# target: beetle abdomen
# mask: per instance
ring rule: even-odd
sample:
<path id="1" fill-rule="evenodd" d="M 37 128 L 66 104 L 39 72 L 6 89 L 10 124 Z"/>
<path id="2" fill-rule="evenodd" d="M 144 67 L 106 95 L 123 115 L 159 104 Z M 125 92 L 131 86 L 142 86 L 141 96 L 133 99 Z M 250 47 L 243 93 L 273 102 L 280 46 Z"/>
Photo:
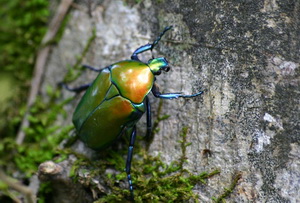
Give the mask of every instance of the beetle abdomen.
<path id="1" fill-rule="evenodd" d="M 112 144 L 122 132 L 123 128 L 132 122 L 136 123 L 144 113 L 139 111 L 134 107 L 130 101 L 120 96 L 116 96 L 112 98 L 104 101 L 103 101 L 90 115 L 83 124 L 79 132 L 79 136 L 87 145 L 89 147 L 97 150 L 102 149 Z"/>

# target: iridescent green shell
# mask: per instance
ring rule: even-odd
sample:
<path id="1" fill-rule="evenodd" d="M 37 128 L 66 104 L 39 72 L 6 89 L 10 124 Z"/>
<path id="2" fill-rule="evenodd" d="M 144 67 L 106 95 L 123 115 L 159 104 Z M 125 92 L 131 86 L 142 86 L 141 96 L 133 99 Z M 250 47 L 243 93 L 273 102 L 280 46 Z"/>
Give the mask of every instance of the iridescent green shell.
<path id="1" fill-rule="evenodd" d="M 145 111 L 144 98 L 151 90 L 154 80 L 154 76 L 147 64 L 137 61 L 129 60 L 116 63 L 107 68 L 103 69 L 83 96 L 73 115 L 73 122 L 77 130 L 80 139 L 87 144 L 87 146 L 93 149 L 102 149 L 112 144 L 121 134 L 125 128 L 130 129 L 140 118 Z"/>

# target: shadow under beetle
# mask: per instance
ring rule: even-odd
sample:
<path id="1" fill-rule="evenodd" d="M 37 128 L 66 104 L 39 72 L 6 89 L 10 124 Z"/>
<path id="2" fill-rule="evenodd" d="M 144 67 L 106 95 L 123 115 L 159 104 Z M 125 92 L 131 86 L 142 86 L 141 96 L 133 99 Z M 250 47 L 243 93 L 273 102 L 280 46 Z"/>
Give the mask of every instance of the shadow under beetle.
<path id="1" fill-rule="evenodd" d="M 136 123 L 146 111 L 147 125 L 147 136 L 151 135 L 151 113 L 150 104 L 147 96 L 151 90 L 155 97 L 166 99 L 172 99 L 181 97 L 186 98 L 194 97 L 202 94 L 202 91 L 191 95 L 184 95 L 181 93 L 161 93 L 155 83 L 155 75 L 159 75 L 163 71 L 168 72 L 170 69 L 168 62 L 164 57 L 150 59 L 147 63 L 140 61 L 137 55 L 153 49 L 157 45 L 161 38 L 172 26 L 165 28 L 153 43 L 144 45 L 135 50 L 131 57 L 131 60 L 120 61 L 102 69 L 98 69 L 85 65 L 83 66 L 87 68 L 100 73 L 92 83 L 81 86 L 77 88 L 71 88 L 63 84 L 64 87 L 70 91 L 79 92 L 86 90 L 73 115 L 73 122 L 80 139 L 89 147 L 95 150 L 101 150 L 111 145 L 121 135 L 125 132 L 130 137 L 130 141 L 125 170 L 127 174 L 131 199 L 134 200 L 133 187 L 130 171 L 134 145 L 136 134 Z"/>

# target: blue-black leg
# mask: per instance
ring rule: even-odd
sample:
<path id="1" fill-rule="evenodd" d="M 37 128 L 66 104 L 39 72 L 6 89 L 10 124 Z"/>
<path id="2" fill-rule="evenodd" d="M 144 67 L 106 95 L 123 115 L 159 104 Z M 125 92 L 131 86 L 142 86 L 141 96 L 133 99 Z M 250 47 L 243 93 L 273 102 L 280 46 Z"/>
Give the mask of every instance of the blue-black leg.
<path id="1" fill-rule="evenodd" d="M 91 83 L 80 86 L 75 88 L 71 88 L 67 85 L 64 83 L 60 83 L 59 85 L 68 90 L 74 92 L 79 93 L 86 90 L 87 89 L 91 86 Z"/>
<path id="2" fill-rule="evenodd" d="M 101 72 L 104 68 L 98 69 L 88 65 L 85 65 L 86 64 L 82 65 L 82 67 L 92 70 L 92 71 L 95 71 L 95 72 Z M 105 68 L 106 68 L 106 67 Z"/>
<path id="3" fill-rule="evenodd" d="M 146 111 L 147 126 L 146 139 L 149 139 L 151 135 L 152 129 L 152 120 L 151 111 L 151 107 L 148 97 L 146 97 L 146 109 L 147 113 Z"/>
<path id="4" fill-rule="evenodd" d="M 184 95 L 181 93 L 161 93 L 159 90 L 158 86 L 154 83 L 153 87 L 152 88 L 152 92 L 155 97 L 166 99 L 175 99 L 180 97 L 187 98 L 195 97 L 202 94 L 204 92 L 202 91 L 201 91 L 195 94 L 189 95 Z"/>
<path id="5" fill-rule="evenodd" d="M 131 199 L 134 200 L 133 183 L 132 185 L 131 174 L 131 165 L 133 153 L 133 150 L 136 137 L 136 127 L 134 126 L 133 128 L 128 130 L 127 133 L 130 133 L 131 131 L 130 141 L 129 145 L 127 158 L 125 172 L 126 170 L 127 176 L 129 187 Z"/>
<path id="6" fill-rule="evenodd" d="M 152 52 L 152 50 L 158 43 L 161 39 L 164 34 L 173 27 L 171 26 L 167 26 L 160 34 L 152 44 L 147 44 L 142 46 L 135 50 L 131 57 L 132 60 L 138 60 L 139 62 L 139 59 L 137 55 L 146 51 L 151 50 Z"/>
<path id="7" fill-rule="evenodd" d="M 161 39 L 164 34 L 169 30 L 172 29 L 173 26 L 169 26 L 165 27 L 165 28 L 160 34 L 154 42 L 152 43 L 151 50 L 156 46 Z"/>

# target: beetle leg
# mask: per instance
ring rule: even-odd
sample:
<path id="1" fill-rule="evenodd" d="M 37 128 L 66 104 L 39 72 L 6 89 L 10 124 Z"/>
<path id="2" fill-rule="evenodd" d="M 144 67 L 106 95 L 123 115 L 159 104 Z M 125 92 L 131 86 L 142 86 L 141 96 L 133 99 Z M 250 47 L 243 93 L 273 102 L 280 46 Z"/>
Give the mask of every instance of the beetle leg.
<path id="1" fill-rule="evenodd" d="M 171 26 L 167 26 L 160 34 L 152 44 L 147 44 L 142 46 L 135 50 L 131 57 L 132 60 L 136 60 L 140 61 L 137 55 L 146 51 L 151 50 L 152 52 L 152 50 L 158 43 L 161 39 L 164 34 L 173 27 Z"/>
<path id="2" fill-rule="evenodd" d="M 152 120 L 151 111 L 151 107 L 148 97 L 146 97 L 146 108 L 147 112 L 146 117 L 147 115 L 147 127 L 146 138 L 149 139 L 151 134 L 152 128 Z"/>
<path id="3" fill-rule="evenodd" d="M 175 99 L 181 97 L 185 98 L 189 98 L 197 96 L 202 94 L 204 92 L 202 91 L 201 91 L 195 94 L 189 95 L 184 95 L 181 93 L 180 92 L 176 93 L 162 93 L 159 91 L 159 87 L 154 83 L 153 87 L 152 88 L 152 92 L 154 96 L 159 98 L 166 99 Z"/>
<path id="4" fill-rule="evenodd" d="M 68 90 L 74 92 L 79 93 L 83 91 L 84 91 L 91 86 L 91 83 L 80 86 L 75 88 L 71 88 L 67 85 L 64 83 L 60 83 L 59 85 Z"/>
<path id="5" fill-rule="evenodd" d="M 152 46 L 152 44 L 148 44 L 144 45 L 135 50 L 131 57 L 132 60 L 135 60 L 140 61 L 137 55 L 146 51 L 150 50 Z"/>
<path id="6" fill-rule="evenodd" d="M 161 39 L 164 34 L 174 26 L 168 26 L 164 28 L 164 29 L 157 38 L 152 44 L 151 46 L 151 50 L 156 46 Z"/>
<path id="7" fill-rule="evenodd" d="M 95 68 L 91 66 L 83 64 L 82 67 L 89 69 L 96 72 L 100 72 L 104 69 L 107 68 L 107 67 L 99 69 L 97 68 Z"/>
<path id="8" fill-rule="evenodd" d="M 130 175 L 131 170 L 131 166 L 133 151 L 134 144 L 136 137 L 136 128 L 134 125 L 134 127 L 127 130 L 127 133 L 131 132 L 130 141 L 128 150 L 128 154 L 126 164 L 126 169 L 127 176 L 129 187 L 131 198 L 133 201 L 134 199 L 133 186 L 131 178 L 131 173 Z"/>

